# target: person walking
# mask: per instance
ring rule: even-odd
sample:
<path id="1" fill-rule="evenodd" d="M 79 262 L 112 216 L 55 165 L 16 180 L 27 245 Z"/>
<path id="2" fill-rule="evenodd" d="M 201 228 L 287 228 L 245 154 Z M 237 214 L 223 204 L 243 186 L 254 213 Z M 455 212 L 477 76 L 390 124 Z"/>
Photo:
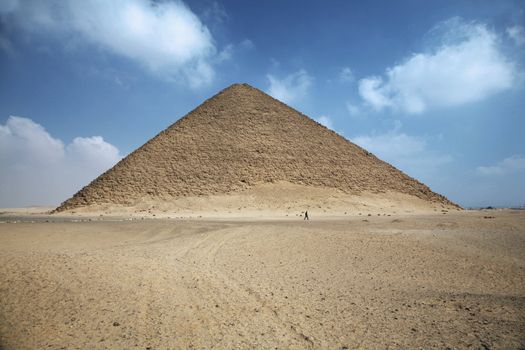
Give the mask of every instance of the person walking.
<path id="1" fill-rule="evenodd" d="M 309 220 L 308 213 L 308 211 L 305 211 L 305 215 L 303 220 Z"/>

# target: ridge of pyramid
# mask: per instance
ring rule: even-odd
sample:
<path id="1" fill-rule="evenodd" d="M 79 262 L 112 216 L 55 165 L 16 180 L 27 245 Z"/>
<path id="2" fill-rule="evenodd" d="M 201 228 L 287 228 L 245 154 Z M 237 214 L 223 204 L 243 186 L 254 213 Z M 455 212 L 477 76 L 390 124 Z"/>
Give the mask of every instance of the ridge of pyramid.
<path id="1" fill-rule="evenodd" d="M 237 83 L 223 89 L 151 139 L 82 189 L 55 210 L 60 211 L 96 204 L 107 204 L 130 205 L 143 198 L 156 198 L 160 201 L 179 197 L 217 195 L 243 191 L 259 183 L 270 183 L 284 181 L 300 185 L 333 188 L 349 194 L 359 194 L 365 192 L 379 193 L 391 191 L 411 195 L 428 201 L 452 206 L 456 205 L 419 182 L 310 118 L 260 90 L 249 85 Z"/>

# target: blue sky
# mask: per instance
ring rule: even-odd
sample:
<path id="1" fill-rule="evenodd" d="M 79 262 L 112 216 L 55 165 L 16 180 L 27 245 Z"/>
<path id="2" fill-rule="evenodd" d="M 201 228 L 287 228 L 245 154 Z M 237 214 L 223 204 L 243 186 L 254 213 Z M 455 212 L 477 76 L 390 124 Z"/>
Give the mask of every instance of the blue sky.
<path id="1" fill-rule="evenodd" d="M 262 1 L 242 1 L 50 0 L 1 0 L 0 5 L 0 207 L 60 203 L 109 167 L 218 91 L 235 82 L 245 82 L 264 90 L 364 147 L 463 206 L 504 206 L 525 204 L 525 66 L 525 7 L 522 1 Z"/>

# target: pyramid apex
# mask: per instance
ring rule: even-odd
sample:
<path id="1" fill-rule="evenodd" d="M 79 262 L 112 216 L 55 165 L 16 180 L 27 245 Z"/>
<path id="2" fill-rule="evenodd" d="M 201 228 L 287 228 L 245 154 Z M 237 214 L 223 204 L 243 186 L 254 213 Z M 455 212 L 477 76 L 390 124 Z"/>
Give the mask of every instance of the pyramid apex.
<path id="1" fill-rule="evenodd" d="M 253 89 L 254 87 L 246 83 L 235 83 L 224 89 L 227 90 L 235 88 L 251 88 Z"/>
<path id="2" fill-rule="evenodd" d="M 249 95 L 253 94 L 255 92 L 264 92 L 246 83 L 233 83 L 219 92 L 216 96 L 223 95 L 224 93 L 228 94 L 232 93 L 236 95 L 239 94 L 244 95 L 248 94 Z"/>

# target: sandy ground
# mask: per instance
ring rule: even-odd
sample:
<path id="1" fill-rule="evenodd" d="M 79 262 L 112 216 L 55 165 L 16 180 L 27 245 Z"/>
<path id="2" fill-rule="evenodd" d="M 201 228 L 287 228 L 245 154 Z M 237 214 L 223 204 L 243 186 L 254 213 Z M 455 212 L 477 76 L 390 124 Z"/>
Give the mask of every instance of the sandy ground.
<path id="1" fill-rule="evenodd" d="M 54 217 L 47 223 L 41 215 L 36 221 L 0 224 L 0 348 L 5 349 L 255 349 L 380 349 L 387 348 L 522 349 L 525 345 L 525 211 L 473 211 L 433 215 L 349 216 L 318 218 L 313 211 L 309 222 L 295 218 L 171 220 L 165 219 L 129 221 L 105 220 L 86 222 L 63 221 Z"/>

